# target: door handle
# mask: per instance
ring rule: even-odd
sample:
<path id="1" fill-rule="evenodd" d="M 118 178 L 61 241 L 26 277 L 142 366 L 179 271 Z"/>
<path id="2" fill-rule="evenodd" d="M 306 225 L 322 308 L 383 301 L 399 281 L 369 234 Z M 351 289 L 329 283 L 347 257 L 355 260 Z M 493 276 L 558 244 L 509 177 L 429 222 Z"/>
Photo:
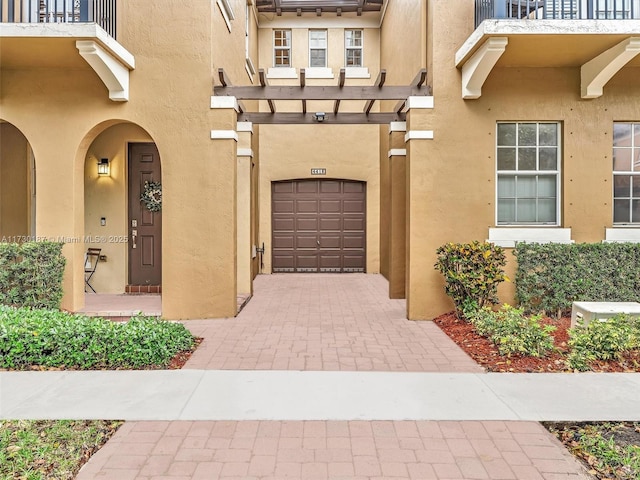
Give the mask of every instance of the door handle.
<path id="1" fill-rule="evenodd" d="M 320 246 L 320 242 L 321 241 L 317 240 L 317 245 Z"/>
<path id="2" fill-rule="evenodd" d="M 135 249 L 137 248 L 137 242 L 136 244 L 137 234 L 137 230 L 132 230 L 131 234 L 132 240 L 132 248 Z"/>

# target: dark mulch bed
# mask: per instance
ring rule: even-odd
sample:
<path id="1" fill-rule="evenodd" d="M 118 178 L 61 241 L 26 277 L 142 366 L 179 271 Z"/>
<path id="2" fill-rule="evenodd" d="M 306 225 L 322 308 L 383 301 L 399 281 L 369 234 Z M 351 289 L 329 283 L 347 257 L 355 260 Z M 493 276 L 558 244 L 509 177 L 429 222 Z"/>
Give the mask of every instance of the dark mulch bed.
<path id="1" fill-rule="evenodd" d="M 559 320 L 545 318 L 542 322 L 558 327 L 553 334 L 556 351 L 543 358 L 516 356 L 507 357 L 499 354 L 498 349 L 490 340 L 477 334 L 475 328 L 471 323 L 458 319 L 454 311 L 437 317 L 434 321 L 446 334 L 472 358 L 490 372 L 515 372 L 519 373 L 542 372 L 564 372 L 571 371 L 566 362 L 566 357 L 568 349 L 568 329 L 570 325 L 570 318 L 564 317 Z M 598 361 L 590 365 L 593 372 L 640 372 L 640 350 L 629 354 L 621 361 Z"/>

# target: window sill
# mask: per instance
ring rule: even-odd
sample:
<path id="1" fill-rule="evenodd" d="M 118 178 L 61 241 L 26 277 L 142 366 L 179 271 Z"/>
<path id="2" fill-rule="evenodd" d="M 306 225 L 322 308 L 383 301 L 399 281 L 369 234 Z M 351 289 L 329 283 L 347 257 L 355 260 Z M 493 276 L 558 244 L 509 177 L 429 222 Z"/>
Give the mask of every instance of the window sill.
<path id="1" fill-rule="evenodd" d="M 636 226 L 628 225 L 630 226 L 619 226 L 612 228 L 605 228 L 605 243 L 640 243 L 640 228 Z"/>
<path id="2" fill-rule="evenodd" d="M 306 67 L 305 70 L 305 78 L 310 79 L 333 79 L 334 75 L 331 68 L 323 67 Z"/>
<path id="3" fill-rule="evenodd" d="M 345 67 L 345 78 L 370 78 L 369 69 L 366 67 Z"/>
<path id="4" fill-rule="evenodd" d="M 273 67 L 268 69 L 267 78 L 274 79 L 297 79 L 298 77 L 296 69 L 292 67 Z"/>
<path id="5" fill-rule="evenodd" d="M 514 248 L 517 242 L 534 243 L 575 243 L 571 239 L 571 228 L 549 227 L 499 227 L 497 228 L 489 228 L 489 237 L 487 241 L 495 244 L 504 248 Z"/>

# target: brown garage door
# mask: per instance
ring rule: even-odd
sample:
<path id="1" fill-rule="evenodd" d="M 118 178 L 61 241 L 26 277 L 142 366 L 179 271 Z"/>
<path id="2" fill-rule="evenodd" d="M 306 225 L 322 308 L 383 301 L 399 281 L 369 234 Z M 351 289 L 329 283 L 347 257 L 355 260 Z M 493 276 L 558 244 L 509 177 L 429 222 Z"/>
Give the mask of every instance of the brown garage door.
<path id="1" fill-rule="evenodd" d="M 272 183 L 272 272 L 365 272 L 366 223 L 365 182 L 334 180 L 298 180 Z"/>

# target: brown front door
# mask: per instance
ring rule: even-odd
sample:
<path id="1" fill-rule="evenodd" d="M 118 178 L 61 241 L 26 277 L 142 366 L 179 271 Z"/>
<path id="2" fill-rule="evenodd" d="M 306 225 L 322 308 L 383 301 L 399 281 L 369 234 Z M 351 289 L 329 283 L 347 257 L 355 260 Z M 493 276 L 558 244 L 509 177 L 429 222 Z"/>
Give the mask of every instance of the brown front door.
<path id="1" fill-rule="evenodd" d="M 145 181 L 161 182 L 161 170 L 159 153 L 154 143 L 131 143 L 129 147 L 129 266 L 129 285 L 161 285 L 161 212 L 153 212 L 146 208 L 144 204 L 140 199 L 144 188 Z"/>
<path id="2" fill-rule="evenodd" d="M 365 203 L 366 193 L 365 182 L 336 180 L 298 180 L 272 183 L 272 272 L 364 272 L 366 264 L 366 207 Z"/>

